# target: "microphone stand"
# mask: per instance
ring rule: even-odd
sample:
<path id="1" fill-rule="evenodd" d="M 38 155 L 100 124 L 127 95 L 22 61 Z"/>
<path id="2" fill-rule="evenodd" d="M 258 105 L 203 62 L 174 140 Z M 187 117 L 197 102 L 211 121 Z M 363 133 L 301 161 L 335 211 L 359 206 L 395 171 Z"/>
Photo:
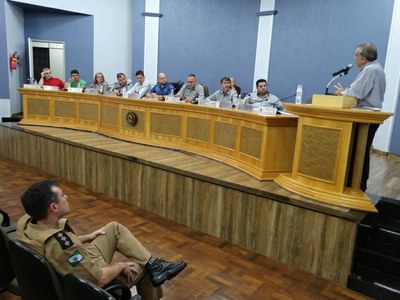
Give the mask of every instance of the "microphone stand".
<path id="1" fill-rule="evenodd" d="M 291 95 L 281 99 L 278 100 L 283 101 L 284 101 L 288 99 L 296 96 L 296 94 L 292 94 L 294 95 Z"/>
<path id="2" fill-rule="evenodd" d="M 328 90 L 331 83 L 338 78 L 348 74 L 348 71 L 344 72 L 343 72 L 337 75 L 329 81 L 329 82 L 326 87 L 325 94 L 326 95 L 336 95 L 334 94 L 328 93 Z"/>

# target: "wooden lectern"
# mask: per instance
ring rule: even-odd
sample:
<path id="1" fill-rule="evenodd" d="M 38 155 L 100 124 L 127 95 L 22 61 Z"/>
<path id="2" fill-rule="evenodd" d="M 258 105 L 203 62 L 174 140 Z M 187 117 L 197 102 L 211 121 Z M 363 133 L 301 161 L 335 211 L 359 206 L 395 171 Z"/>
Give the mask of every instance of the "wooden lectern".
<path id="1" fill-rule="evenodd" d="M 377 211 L 368 196 L 360 190 L 360 186 L 369 124 L 380 124 L 393 114 L 391 113 L 358 109 L 346 109 L 314 105 L 307 105 L 285 104 L 286 111 L 299 116 L 293 166 L 291 174 L 281 174 L 273 180 L 283 187 L 293 192 L 319 201 L 363 211 Z M 328 97 L 337 97 L 339 102 L 345 100 L 342 96 L 324 96 Z M 318 98 L 324 98 L 320 94 Z"/>
<path id="2" fill-rule="evenodd" d="M 315 94 L 312 97 L 312 104 L 316 106 L 330 107 L 341 108 L 351 108 L 356 106 L 357 104 L 357 100 L 355 97 L 347 96 L 325 95 Z"/>

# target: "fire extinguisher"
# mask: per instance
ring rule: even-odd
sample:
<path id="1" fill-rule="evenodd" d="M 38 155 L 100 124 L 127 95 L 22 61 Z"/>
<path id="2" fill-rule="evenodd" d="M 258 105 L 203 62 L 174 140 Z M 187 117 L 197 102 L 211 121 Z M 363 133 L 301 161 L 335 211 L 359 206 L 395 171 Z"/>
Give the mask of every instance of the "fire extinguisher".
<path id="1" fill-rule="evenodd" d="M 10 57 L 10 70 L 12 70 L 12 71 L 17 69 L 17 54 L 15 51 Z"/>

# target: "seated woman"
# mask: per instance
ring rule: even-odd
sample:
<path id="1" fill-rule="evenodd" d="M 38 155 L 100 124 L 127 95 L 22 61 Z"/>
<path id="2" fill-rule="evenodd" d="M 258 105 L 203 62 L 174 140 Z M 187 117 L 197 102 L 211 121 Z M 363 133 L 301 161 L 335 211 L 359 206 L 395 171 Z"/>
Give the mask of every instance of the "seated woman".
<path id="1" fill-rule="evenodd" d="M 98 90 L 98 92 L 102 94 L 105 91 L 109 89 L 109 85 L 108 84 L 105 80 L 103 73 L 99 72 L 95 73 L 95 74 L 93 82 L 90 84 L 89 84 L 88 88 L 90 88 Z"/>

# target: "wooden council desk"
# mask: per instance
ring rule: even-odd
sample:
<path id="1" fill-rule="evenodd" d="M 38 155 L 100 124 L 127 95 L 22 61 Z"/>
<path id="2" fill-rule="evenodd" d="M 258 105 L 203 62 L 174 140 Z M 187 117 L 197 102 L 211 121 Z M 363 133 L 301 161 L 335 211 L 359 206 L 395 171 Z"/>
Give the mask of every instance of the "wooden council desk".
<path id="1" fill-rule="evenodd" d="M 273 116 L 262 115 L 250 112 L 228 109 L 180 103 L 133 99 L 102 95 L 20 88 L 23 99 L 23 120 L 18 124 L 27 125 L 39 125 L 61 127 L 96 132 L 118 139 L 162 147 L 182 150 L 208 157 L 232 166 L 245 172 L 260 180 L 270 180 L 281 174 L 292 170 L 297 128 L 297 116 L 279 115 Z"/>

